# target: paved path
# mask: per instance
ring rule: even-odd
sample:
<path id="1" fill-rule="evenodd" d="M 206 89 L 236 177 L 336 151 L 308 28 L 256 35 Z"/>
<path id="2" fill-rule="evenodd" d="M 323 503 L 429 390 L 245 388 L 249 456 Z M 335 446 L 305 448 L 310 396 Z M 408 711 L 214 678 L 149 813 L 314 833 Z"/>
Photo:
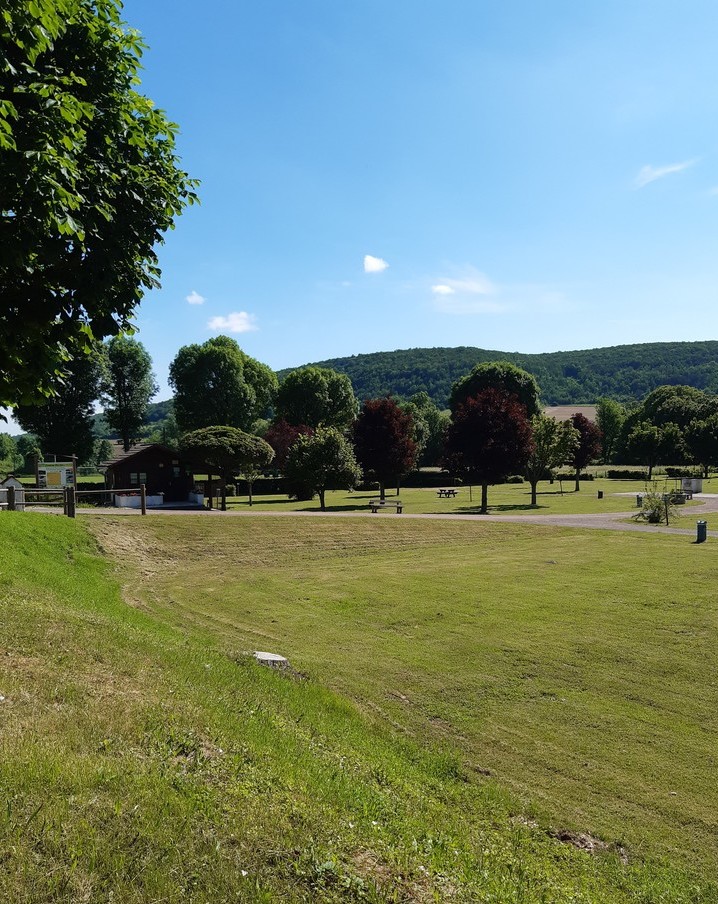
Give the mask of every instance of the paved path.
<path id="1" fill-rule="evenodd" d="M 635 513 L 635 509 L 626 512 L 554 515 L 530 514 L 472 514 L 456 513 L 436 514 L 403 513 L 400 518 L 442 520 L 507 522 L 586 529 L 600 529 L 617 531 L 663 533 L 690 536 L 695 536 L 696 530 L 695 523 L 690 527 L 669 527 L 642 523 L 629 520 Z M 368 511 L 319 512 L 315 511 L 261 511 L 248 509 L 223 511 L 194 508 L 168 508 L 147 510 L 149 515 L 194 515 L 201 514 L 206 517 L 338 517 L 386 518 L 393 517 L 390 513 L 374 514 Z M 718 512 L 718 494 L 702 494 L 697 500 L 702 504 L 687 509 L 683 518 L 688 520 L 688 512 L 698 520 L 703 518 L 706 514 Z M 140 510 L 125 508 L 90 509 L 78 509 L 78 514 L 138 516 Z M 718 537 L 718 531 L 708 531 L 708 536 Z M 634 497 L 636 494 L 616 494 Z"/>

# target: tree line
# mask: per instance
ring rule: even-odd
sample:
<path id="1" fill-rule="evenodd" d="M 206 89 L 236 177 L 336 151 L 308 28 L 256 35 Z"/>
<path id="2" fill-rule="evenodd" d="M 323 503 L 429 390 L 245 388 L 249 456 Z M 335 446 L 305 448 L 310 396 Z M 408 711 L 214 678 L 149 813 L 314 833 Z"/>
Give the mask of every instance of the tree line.
<path id="1" fill-rule="evenodd" d="M 98 399 L 104 406 L 103 420 L 121 437 L 126 451 L 139 436 L 180 449 L 193 461 L 219 475 L 222 486 L 239 474 L 251 482 L 269 468 L 286 476 L 291 494 L 303 499 L 317 495 L 323 509 L 326 489 L 353 486 L 363 478 L 376 482 L 381 497 L 409 471 L 425 466 L 442 466 L 454 478 L 482 486 L 481 509 L 487 509 L 488 487 L 512 475 L 523 475 L 531 486 L 531 504 L 536 505 L 538 484 L 564 465 L 572 468 L 578 490 L 580 470 L 592 461 L 641 464 L 650 476 L 656 463 L 699 464 L 704 474 L 718 465 L 718 396 L 687 386 L 661 386 L 632 407 L 604 398 L 597 405 L 597 425 L 578 413 L 561 423 L 542 413 L 539 385 L 533 375 L 507 361 L 481 362 L 451 385 L 448 411 L 440 410 L 425 391 L 401 400 L 386 396 L 359 402 L 347 374 L 312 365 L 287 372 L 281 381 L 268 366 L 247 355 L 232 338 L 220 336 L 181 348 L 170 365 L 173 404 L 160 432 L 146 433 L 149 402 L 157 389 L 150 356 L 139 340 L 119 335 L 71 361 L 70 375 L 42 405 L 16 405 L 14 415 L 29 434 L 16 440 L 4 435 L 0 443 L 0 468 L 12 471 L 20 459 L 40 451 L 65 457 L 75 453 L 81 462 L 98 461 L 110 451 L 93 433 L 93 406 Z"/>

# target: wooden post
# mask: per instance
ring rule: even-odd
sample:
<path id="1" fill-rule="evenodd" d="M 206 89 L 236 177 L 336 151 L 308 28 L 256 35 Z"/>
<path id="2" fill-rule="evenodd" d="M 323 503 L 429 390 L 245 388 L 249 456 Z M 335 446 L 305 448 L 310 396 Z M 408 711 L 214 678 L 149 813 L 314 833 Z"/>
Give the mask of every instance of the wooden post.
<path id="1" fill-rule="evenodd" d="M 74 486 L 67 487 L 68 493 L 68 513 L 69 517 L 74 519 L 76 516 L 76 491 Z"/>
<path id="2" fill-rule="evenodd" d="M 65 486 L 63 489 L 63 515 L 69 517 L 69 487 Z"/>
<path id="3" fill-rule="evenodd" d="M 141 490 L 141 515 L 147 515 L 146 490 L 146 485 L 143 483 L 140 488 Z"/>
<path id="4" fill-rule="evenodd" d="M 8 511 L 16 511 L 16 505 L 15 486 L 7 486 L 7 499 Z"/>

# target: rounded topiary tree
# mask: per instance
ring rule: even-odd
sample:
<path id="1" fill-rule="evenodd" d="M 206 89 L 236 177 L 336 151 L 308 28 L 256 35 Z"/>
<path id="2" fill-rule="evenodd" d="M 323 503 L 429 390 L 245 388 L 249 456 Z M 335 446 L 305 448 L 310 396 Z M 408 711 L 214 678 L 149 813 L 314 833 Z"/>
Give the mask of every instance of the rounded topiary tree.
<path id="1" fill-rule="evenodd" d="M 484 390 L 495 389 L 514 396 L 524 407 L 528 418 L 540 413 L 539 388 L 533 375 L 509 362 L 502 361 L 480 363 L 474 367 L 470 373 L 453 384 L 450 397 L 450 406 L 452 414 L 456 414 L 458 407 L 470 398 L 475 398 Z"/>
<path id="2" fill-rule="evenodd" d="M 319 495 L 321 511 L 325 511 L 325 491 L 330 488 L 352 488 L 361 478 L 362 472 L 356 461 L 351 445 L 336 428 L 320 428 L 312 435 L 301 435 L 289 450 L 285 471 L 288 480 L 292 483 L 307 487 Z"/>
<path id="3" fill-rule="evenodd" d="M 208 469 L 210 480 L 213 474 L 217 474 L 221 480 L 222 500 L 222 510 L 226 510 L 226 482 L 236 474 L 245 471 L 253 473 L 257 470 L 270 464 L 274 456 L 273 448 L 261 438 L 236 428 L 224 426 L 214 426 L 193 431 L 184 435 L 181 440 L 181 449 L 194 463 Z"/>

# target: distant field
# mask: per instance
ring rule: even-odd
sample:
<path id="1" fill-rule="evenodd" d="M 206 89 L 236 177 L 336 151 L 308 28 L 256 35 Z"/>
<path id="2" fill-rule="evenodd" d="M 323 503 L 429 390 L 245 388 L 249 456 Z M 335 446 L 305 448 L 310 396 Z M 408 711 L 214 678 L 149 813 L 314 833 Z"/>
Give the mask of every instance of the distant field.
<path id="1" fill-rule="evenodd" d="M 654 865 L 648 874 L 659 877 L 658 861 L 698 875 L 696 891 L 679 900 L 714 900 L 704 883 L 718 873 L 718 791 L 715 783 L 718 733 L 718 620 L 714 550 L 680 536 L 630 535 L 497 523 L 420 521 L 387 515 L 369 519 L 213 519 L 190 517 L 88 519 L 104 547 L 121 554 L 131 595 L 177 630 L 200 631 L 210 646 L 225 650 L 267 649 L 287 655 L 298 670 L 354 701 L 368 714 L 423 744 L 450 744 L 471 776 L 489 775 L 521 802 L 524 815 L 546 825 L 588 833 L 623 847 L 631 858 L 648 858 Z M 656 887 L 644 901 L 665 900 Z"/>

